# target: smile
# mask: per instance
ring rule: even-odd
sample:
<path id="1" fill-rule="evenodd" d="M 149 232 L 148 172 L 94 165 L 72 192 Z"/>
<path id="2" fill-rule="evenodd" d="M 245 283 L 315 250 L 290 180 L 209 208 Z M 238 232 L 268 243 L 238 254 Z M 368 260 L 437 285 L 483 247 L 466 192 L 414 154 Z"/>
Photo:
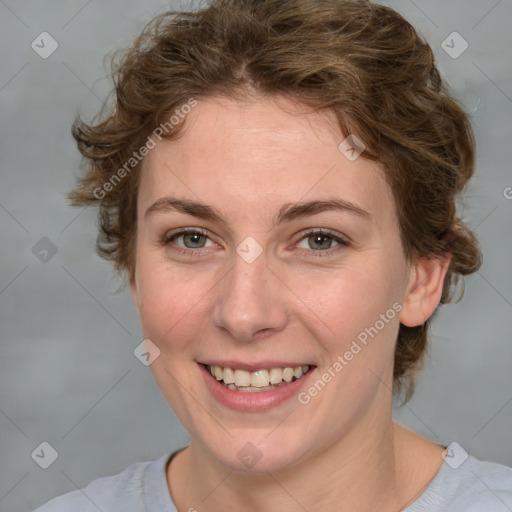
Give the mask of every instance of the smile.
<path id="1" fill-rule="evenodd" d="M 230 390 L 242 392 L 266 392 L 271 391 L 301 378 L 311 369 L 309 365 L 293 367 L 262 369 L 251 372 L 240 369 L 236 369 L 214 365 L 205 365 L 206 368 L 216 380 Z"/>

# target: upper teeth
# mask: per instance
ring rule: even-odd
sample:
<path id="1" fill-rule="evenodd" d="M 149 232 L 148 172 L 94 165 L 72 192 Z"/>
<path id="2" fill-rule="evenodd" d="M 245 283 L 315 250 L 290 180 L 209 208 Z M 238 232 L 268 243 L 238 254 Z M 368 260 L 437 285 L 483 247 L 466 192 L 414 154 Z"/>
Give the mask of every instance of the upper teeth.
<path id="1" fill-rule="evenodd" d="M 269 386 L 269 384 L 278 385 L 283 381 L 290 382 L 295 378 L 301 378 L 309 369 L 308 365 L 293 367 L 263 369 L 252 372 L 238 369 L 234 369 L 227 367 L 225 368 L 215 365 L 207 367 L 213 377 L 220 381 L 223 380 L 226 385 L 233 384 L 238 387 L 244 387 L 251 386 L 260 388 Z"/>

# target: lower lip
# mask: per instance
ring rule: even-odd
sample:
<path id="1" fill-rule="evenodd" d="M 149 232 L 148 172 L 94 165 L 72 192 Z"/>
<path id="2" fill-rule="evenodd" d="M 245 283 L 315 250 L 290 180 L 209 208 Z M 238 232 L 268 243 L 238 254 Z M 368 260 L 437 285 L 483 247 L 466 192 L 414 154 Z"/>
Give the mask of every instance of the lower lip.
<path id="1" fill-rule="evenodd" d="M 274 390 L 258 392 L 242 392 L 229 389 L 212 377 L 210 373 L 203 364 L 199 364 L 206 386 L 217 401 L 226 406 L 232 409 L 243 411 L 258 412 L 264 411 L 278 406 L 291 397 L 298 394 L 300 388 L 304 386 L 310 376 L 315 370 L 315 368 L 311 369 L 301 378 L 289 383 L 282 385 Z"/>

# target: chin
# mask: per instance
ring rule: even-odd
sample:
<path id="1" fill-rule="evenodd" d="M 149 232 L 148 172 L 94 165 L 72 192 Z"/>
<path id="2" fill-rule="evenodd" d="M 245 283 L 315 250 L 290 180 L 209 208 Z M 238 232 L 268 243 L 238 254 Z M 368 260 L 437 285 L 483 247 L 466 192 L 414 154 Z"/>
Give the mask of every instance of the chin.
<path id="1" fill-rule="evenodd" d="M 274 431 L 267 429 L 258 429 L 237 430 L 236 434 L 232 433 L 232 437 L 226 435 L 216 439 L 205 432 L 206 436 L 202 436 L 200 442 L 211 457 L 230 470 L 247 474 L 274 473 L 285 471 L 300 463 L 307 456 L 308 450 L 303 436 L 299 435 L 295 432 L 291 433 L 284 428 L 278 435 L 277 431 L 281 426 Z"/>

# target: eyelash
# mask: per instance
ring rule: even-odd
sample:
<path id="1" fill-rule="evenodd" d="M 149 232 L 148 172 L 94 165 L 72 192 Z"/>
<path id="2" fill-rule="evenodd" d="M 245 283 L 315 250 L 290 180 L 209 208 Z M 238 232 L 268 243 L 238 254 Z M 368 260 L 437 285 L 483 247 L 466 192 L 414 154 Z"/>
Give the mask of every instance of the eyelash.
<path id="1" fill-rule="evenodd" d="M 309 231 L 303 234 L 295 243 L 297 244 L 313 235 L 321 235 L 330 238 L 339 244 L 339 245 L 326 250 L 298 249 L 311 253 L 313 257 L 328 257 L 340 247 L 346 247 L 350 246 L 349 241 L 337 235 L 328 229 L 318 228 Z M 191 228 L 185 228 L 175 232 L 164 236 L 162 240 L 162 245 L 167 246 L 176 239 L 183 235 L 192 234 L 197 234 L 209 238 L 206 232 L 199 228 L 189 229 Z M 178 246 L 175 246 L 171 249 L 179 254 L 190 256 L 201 256 L 206 248 L 190 249 L 185 249 Z"/>

